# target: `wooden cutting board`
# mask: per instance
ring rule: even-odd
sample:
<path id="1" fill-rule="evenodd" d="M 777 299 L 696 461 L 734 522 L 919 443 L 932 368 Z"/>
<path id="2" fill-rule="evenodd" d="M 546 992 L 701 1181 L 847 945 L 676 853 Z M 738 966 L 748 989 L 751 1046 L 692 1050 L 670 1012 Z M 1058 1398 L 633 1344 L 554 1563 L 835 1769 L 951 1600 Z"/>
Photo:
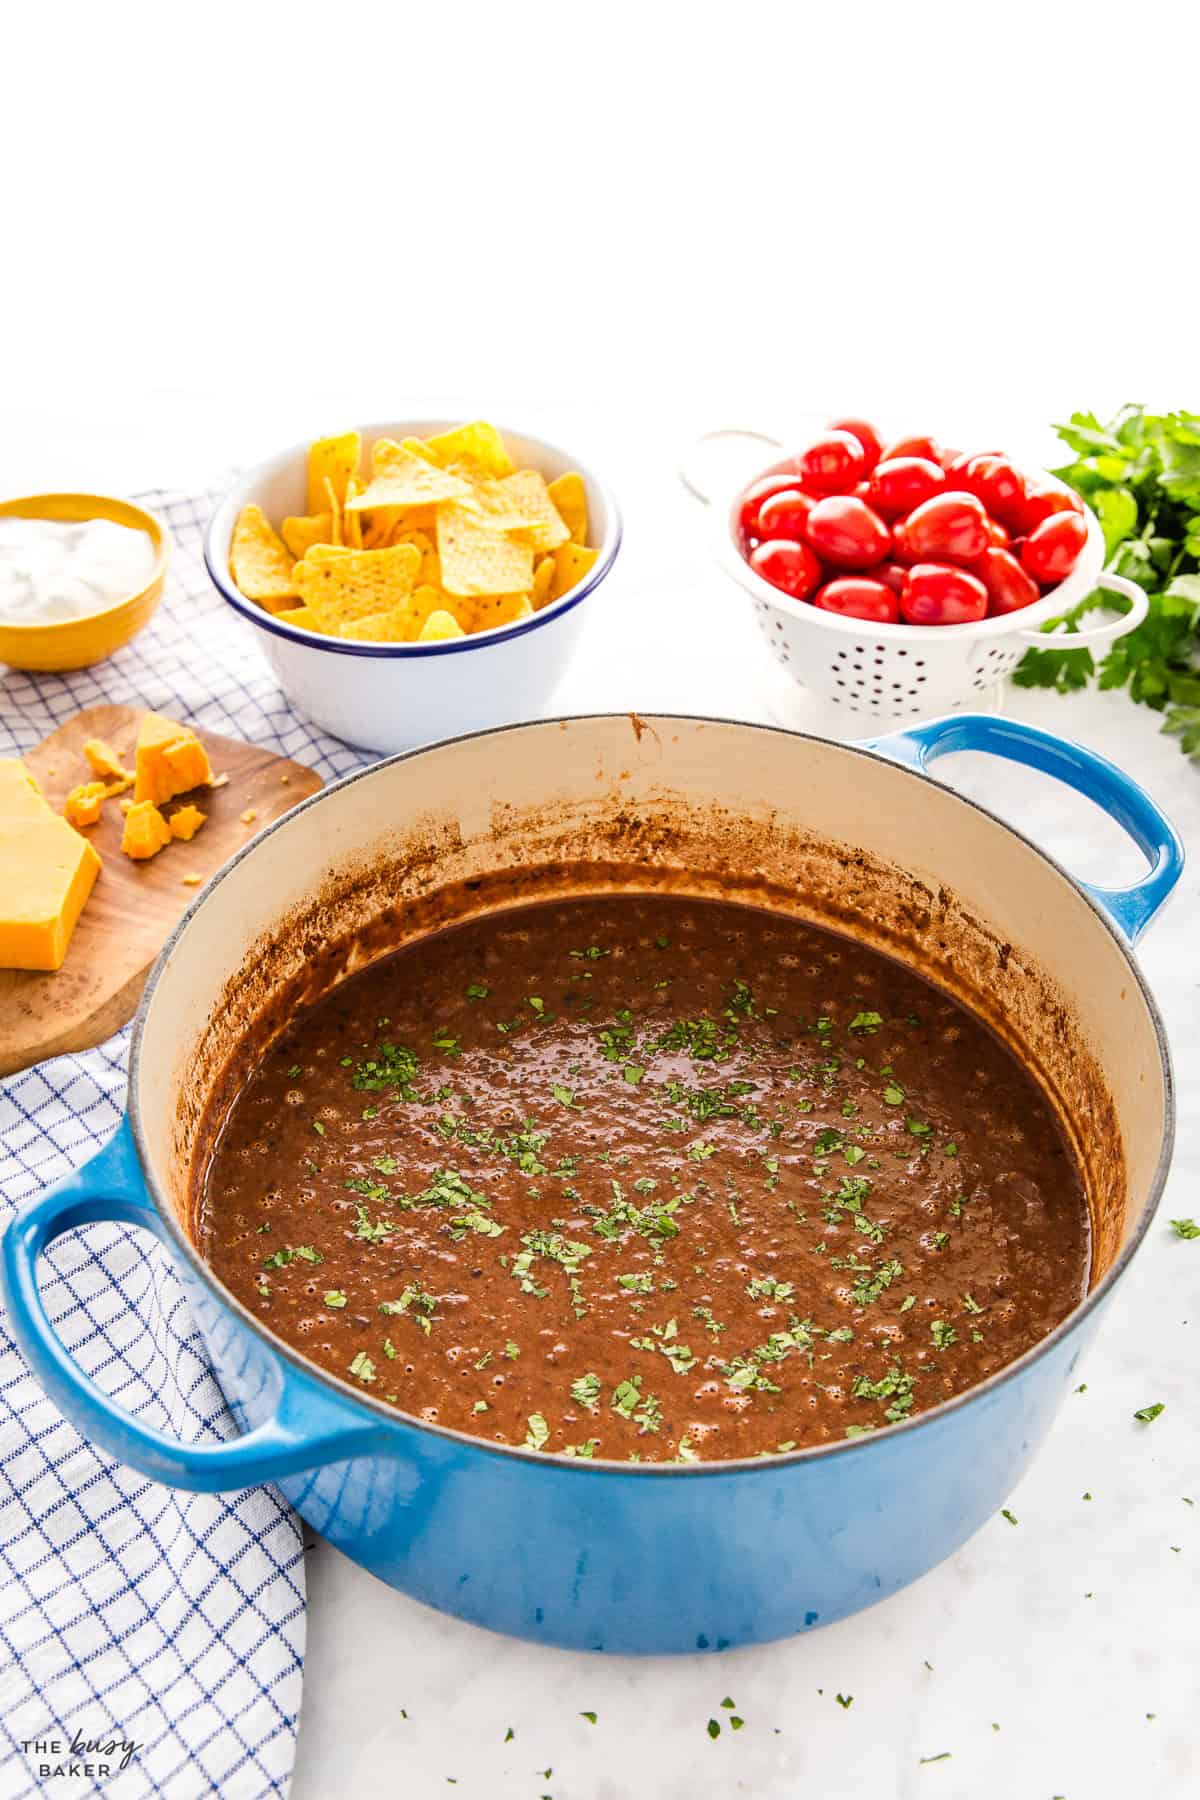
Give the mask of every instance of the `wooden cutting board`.
<path id="1" fill-rule="evenodd" d="M 260 748 L 197 729 L 215 774 L 229 776 L 225 785 L 184 796 L 164 808 L 168 813 L 190 798 L 209 816 L 192 841 L 172 843 L 148 861 L 134 862 L 119 850 L 124 818 L 116 798 L 106 800 L 100 822 L 85 833 L 102 858 L 103 867 L 77 925 L 63 967 L 55 973 L 0 970 L 0 1075 L 10 1074 L 49 1057 L 96 1046 L 127 1022 L 135 1010 L 149 969 L 179 916 L 198 894 L 199 884 L 184 884 L 183 876 L 195 874 L 206 880 L 261 829 L 324 785 L 314 771 Z M 81 712 L 22 757 L 53 808 L 60 812 L 70 788 L 93 778 L 83 754 L 84 741 L 94 736 L 107 740 L 132 770 L 137 730 L 145 709 L 104 704 Z"/>

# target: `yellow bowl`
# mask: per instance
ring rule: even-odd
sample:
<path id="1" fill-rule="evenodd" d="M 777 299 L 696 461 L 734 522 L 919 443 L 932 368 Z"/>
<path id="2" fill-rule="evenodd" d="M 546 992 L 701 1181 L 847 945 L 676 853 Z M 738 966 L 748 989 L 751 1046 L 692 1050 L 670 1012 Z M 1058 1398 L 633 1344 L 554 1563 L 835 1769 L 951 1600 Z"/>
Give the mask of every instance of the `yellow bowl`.
<path id="1" fill-rule="evenodd" d="M 124 500 L 97 495 L 52 493 L 0 502 L 0 517 L 15 516 L 75 523 L 99 518 L 146 532 L 155 550 L 155 565 L 150 580 L 137 591 L 93 614 L 49 624 L 11 624 L 0 621 L 0 661 L 25 671 L 65 671 L 81 668 L 103 660 L 128 641 L 147 623 L 161 600 L 170 552 L 169 540 L 161 522 L 154 515 Z"/>

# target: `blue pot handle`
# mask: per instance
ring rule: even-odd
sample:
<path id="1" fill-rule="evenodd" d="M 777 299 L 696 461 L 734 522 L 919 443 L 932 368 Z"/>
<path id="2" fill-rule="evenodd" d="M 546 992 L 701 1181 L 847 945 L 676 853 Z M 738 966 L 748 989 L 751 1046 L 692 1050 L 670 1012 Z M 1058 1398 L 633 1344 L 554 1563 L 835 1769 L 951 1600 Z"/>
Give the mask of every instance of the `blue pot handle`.
<path id="1" fill-rule="evenodd" d="M 0 1285 L 12 1335 L 43 1388 L 82 1435 L 125 1464 L 166 1485 L 199 1492 L 235 1491 L 374 1449 L 380 1428 L 353 1415 L 279 1359 L 280 1378 L 272 1416 L 244 1435 L 221 1444 L 184 1442 L 149 1426 L 110 1398 L 72 1359 L 50 1322 L 37 1283 L 37 1258 L 59 1235 L 89 1223 L 120 1221 L 149 1230 L 170 1247 L 164 1225 L 145 1188 L 128 1120 L 94 1158 L 20 1210 L 5 1231 L 0 1259 Z"/>
<path id="2" fill-rule="evenodd" d="M 1124 828 L 1148 859 L 1151 868 L 1143 879 L 1123 888 L 1078 884 L 1102 907 L 1131 942 L 1141 936 L 1176 885 L 1184 866 L 1184 849 L 1176 830 L 1148 794 L 1109 760 L 1077 744 L 1021 722 L 991 715 L 962 714 L 936 719 L 863 744 L 887 758 L 923 773 L 941 755 L 961 751 L 984 751 L 1033 767 L 1053 776 L 1097 804 Z"/>

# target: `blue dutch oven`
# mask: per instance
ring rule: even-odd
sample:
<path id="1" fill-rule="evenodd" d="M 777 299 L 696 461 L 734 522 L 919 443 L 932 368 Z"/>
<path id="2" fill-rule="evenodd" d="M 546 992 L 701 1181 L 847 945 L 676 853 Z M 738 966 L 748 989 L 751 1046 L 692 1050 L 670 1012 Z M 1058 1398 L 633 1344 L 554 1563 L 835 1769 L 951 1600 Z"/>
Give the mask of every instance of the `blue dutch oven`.
<path id="1" fill-rule="evenodd" d="M 769 1640 L 835 1620 L 898 1590 L 953 1552 L 1000 1507 L 1049 1428 L 1087 1343 L 1150 1221 L 1166 1174 L 1173 1129 L 1170 1068 L 1161 1023 L 1130 950 L 1180 876 L 1182 846 L 1152 801 L 1109 762 L 1033 728 L 991 717 L 954 716 L 857 747 L 719 720 L 619 715 L 536 723 L 454 740 L 373 766 L 305 803 L 249 845 L 200 893 L 150 974 L 133 1035 L 127 1122 L 92 1162 L 22 1210 L 3 1240 L 3 1288 L 12 1331 L 42 1385 L 86 1438 L 153 1479 L 190 1490 L 227 1490 L 273 1481 L 314 1529 L 385 1581 L 433 1606 L 505 1633 L 578 1649 L 651 1653 L 708 1651 Z M 318 992 L 348 966 L 337 951 L 383 921 L 392 942 L 420 929 L 433 893 L 469 895 L 477 878 L 510 869 L 538 895 L 580 883 L 653 885 L 658 870 L 684 871 L 691 892 L 746 898 L 848 932 L 903 960 L 984 1015 L 1035 1072 L 1058 1110 L 1084 1168 L 1093 1215 L 1094 1273 L 1090 1294 L 1049 1337 L 981 1386 L 892 1428 L 836 1445 L 749 1461 L 661 1466 L 567 1460 L 478 1440 L 398 1412 L 307 1362 L 222 1289 L 195 1246 L 194 1183 L 210 1121 L 299 992 Z M 190 1445 L 148 1428 L 103 1393 L 64 1352 L 37 1290 L 37 1257 L 65 1231 L 111 1219 L 153 1231 L 175 1264 L 241 1434 L 220 1445 Z M 933 757 L 978 748 L 1046 771 L 1099 804 L 1130 833 L 1151 864 L 1145 878 L 1121 890 L 1082 885 L 1016 831 L 925 773 Z"/>

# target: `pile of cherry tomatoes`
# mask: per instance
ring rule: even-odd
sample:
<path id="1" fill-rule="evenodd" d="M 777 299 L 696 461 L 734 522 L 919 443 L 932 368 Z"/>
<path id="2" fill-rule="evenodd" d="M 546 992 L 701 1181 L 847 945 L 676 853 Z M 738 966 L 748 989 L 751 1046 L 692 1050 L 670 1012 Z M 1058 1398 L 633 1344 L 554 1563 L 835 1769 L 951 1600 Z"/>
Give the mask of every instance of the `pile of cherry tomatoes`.
<path id="1" fill-rule="evenodd" d="M 1067 490 L 1033 486 L 1004 454 L 945 451 L 930 437 L 907 437 L 886 446 L 869 422 L 842 418 L 776 471 L 756 481 L 742 497 L 739 514 L 740 548 L 751 567 L 781 592 L 823 610 L 872 622 L 935 626 L 977 622 L 1027 607 L 1069 575 L 1088 537 L 1081 499 Z"/>

